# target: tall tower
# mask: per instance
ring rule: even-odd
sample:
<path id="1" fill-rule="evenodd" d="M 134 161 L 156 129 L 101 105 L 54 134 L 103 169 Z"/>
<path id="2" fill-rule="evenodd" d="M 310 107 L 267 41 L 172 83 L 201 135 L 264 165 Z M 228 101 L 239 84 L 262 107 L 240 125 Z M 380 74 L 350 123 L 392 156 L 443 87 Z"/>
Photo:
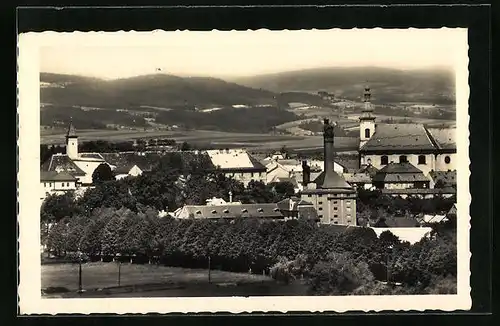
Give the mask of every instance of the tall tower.
<path id="1" fill-rule="evenodd" d="M 375 117 L 373 113 L 373 107 L 371 103 L 371 94 L 370 89 L 367 85 L 364 89 L 363 99 L 364 105 L 362 112 L 359 119 L 360 121 L 360 148 L 372 137 L 375 132 Z"/>
<path id="2" fill-rule="evenodd" d="M 329 173 L 334 171 L 334 129 L 332 124 L 330 124 L 329 119 L 324 119 L 324 131 L 323 135 L 324 139 L 324 169 L 325 173 Z"/>
<path id="3" fill-rule="evenodd" d="M 78 157 L 78 136 L 76 135 L 76 131 L 73 125 L 72 121 L 70 121 L 66 137 L 66 153 L 70 159 L 77 159 Z"/>

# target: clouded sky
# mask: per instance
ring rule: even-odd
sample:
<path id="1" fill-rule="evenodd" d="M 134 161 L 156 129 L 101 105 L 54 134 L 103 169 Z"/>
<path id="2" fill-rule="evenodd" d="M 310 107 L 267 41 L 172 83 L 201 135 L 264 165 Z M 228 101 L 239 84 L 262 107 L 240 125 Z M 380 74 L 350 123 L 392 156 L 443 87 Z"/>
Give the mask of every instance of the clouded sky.
<path id="1" fill-rule="evenodd" d="M 58 73 L 75 74 L 105 78 L 117 78 L 156 73 L 158 68 L 164 73 L 179 75 L 213 76 L 218 77 L 241 76 L 320 67 L 361 66 L 375 66 L 408 69 L 435 67 L 452 67 L 463 58 L 463 50 L 466 46 L 466 31 L 462 29 L 427 29 L 385 30 L 381 29 L 363 30 L 336 30 L 285 31 L 197 32 L 111 33 L 54 33 L 44 36 L 40 50 L 40 71 Z"/>

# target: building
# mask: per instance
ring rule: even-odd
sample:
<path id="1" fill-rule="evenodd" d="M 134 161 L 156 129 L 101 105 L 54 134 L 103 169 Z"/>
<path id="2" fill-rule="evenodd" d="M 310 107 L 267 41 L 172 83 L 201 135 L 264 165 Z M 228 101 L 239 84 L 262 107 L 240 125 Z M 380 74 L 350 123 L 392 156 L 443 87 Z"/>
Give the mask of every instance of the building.
<path id="1" fill-rule="evenodd" d="M 105 160 L 97 153 L 79 153 L 78 148 L 78 137 L 72 122 L 70 122 L 66 137 L 66 154 L 55 154 L 46 162 L 42 166 L 42 170 L 46 172 L 65 172 L 77 178 L 77 183 L 84 186 L 93 184 L 92 175 L 97 167 L 102 164 L 106 164 Z"/>
<path id="2" fill-rule="evenodd" d="M 317 212 L 312 203 L 302 200 L 297 197 L 291 197 L 283 200 L 277 203 L 278 206 L 281 212 L 284 216 L 285 220 L 292 219 L 319 221 Z"/>
<path id="3" fill-rule="evenodd" d="M 366 86 L 364 94 L 364 107 L 359 119 L 360 127 L 360 145 L 359 152 L 361 165 L 371 165 L 379 169 L 391 163 L 401 163 L 408 162 L 416 166 L 426 175 L 432 170 L 437 171 L 451 171 L 456 170 L 456 155 L 455 128 L 429 128 L 421 124 L 376 124 L 370 97 L 371 97 L 370 88 Z"/>
<path id="4" fill-rule="evenodd" d="M 66 172 L 44 171 L 40 171 L 40 199 L 43 200 L 48 196 L 54 194 L 60 195 L 68 192 L 69 191 L 75 191 L 77 188 L 77 183 L 78 179 L 72 175 Z"/>
<path id="5" fill-rule="evenodd" d="M 266 183 L 267 170 L 266 167 L 253 157 L 246 151 L 241 149 L 223 149 L 219 150 L 208 150 L 207 153 L 214 167 L 224 174 L 226 177 L 230 177 L 243 183 L 245 188 L 251 180 L 258 181 Z"/>
<path id="6" fill-rule="evenodd" d="M 212 203 L 208 205 L 186 205 L 174 212 L 174 217 L 180 219 L 226 219 L 249 218 L 258 218 L 272 220 L 284 220 L 285 216 L 281 212 L 277 204 L 273 203 L 252 204 L 230 203 Z"/>
<path id="7" fill-rule="evenodd" d="M 452 170 L 454 171 L 430 171 L 429 175 L 430 181 L 430 187 L 433 188 L 445 188 L 452 187 L 456 188 L 457 183 L 456 176 L 456 170 Z"/>
<path id="8" fill-rule="evenodd" d="M 377 172 L 372 179 L 374 186 L 378 189 L 430 189 L 430 179 L 425 176 L 423 172 L 408 162 L 404 162 L 402 163 L 389 163 Z"/>
<path id="9" fill-rule="evenodd" d="M 311 202 L 318 212 L 318 217 L 321 223 L 330 224 L 349 225 L 356 226 L 356 202 L 357 194 L 355 189 L 345 181 L 341 175 L 334 171 L 334 138 L 333 127 L 326 118 L 324 121 L 324 164 L 325 170 L 312 182 L 310 182 L 310 169 L 306 163 L 303 167 L 303 180 L 304 188 L 301 192 L 301 199 L 305 201 Z"/>

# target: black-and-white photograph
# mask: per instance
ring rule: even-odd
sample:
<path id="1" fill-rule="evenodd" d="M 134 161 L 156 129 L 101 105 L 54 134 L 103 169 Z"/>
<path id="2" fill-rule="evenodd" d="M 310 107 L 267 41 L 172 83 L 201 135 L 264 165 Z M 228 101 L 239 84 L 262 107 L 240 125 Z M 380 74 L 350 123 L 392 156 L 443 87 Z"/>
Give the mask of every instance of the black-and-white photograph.
<path id="1" fill-rule="evenodd" d="M 32 138 L 23 163 L 31 166 L 28 202 L 19 201 L 37 215 L 22 218 L 34 260 L 26 272 L 33 276 L 41 301 L 47 308 L 56 298 L 59 306 L 70 299 L 163 298 L 232 298 L 299 297 L 376 300 L 422 302 L 443 295 L 460 298 L 462 306 L 469 301 L 468 201 L 467 38 L 465 29 L 383 29 L 219 32 L 91 33 L 51 33 L 26 37 L 26 71 L 25 83 L 34 96 L 20 111 L 20 120 L 33 117 L 40 133 Z"/>

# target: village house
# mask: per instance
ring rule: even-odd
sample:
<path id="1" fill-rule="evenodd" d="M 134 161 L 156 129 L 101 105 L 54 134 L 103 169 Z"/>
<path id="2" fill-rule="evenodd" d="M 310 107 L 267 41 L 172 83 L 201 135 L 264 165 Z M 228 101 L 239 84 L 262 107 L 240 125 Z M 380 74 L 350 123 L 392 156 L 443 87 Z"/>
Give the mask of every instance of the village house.
<path id="1" fill-rule="evenodd" d="M 77 188 L 77 183 L 78 179 L 72 175 L 66 172 L 45 171 L 41 171 L 40 174 L 40 199 L 43 200 L 50 195 L 56 194 L 57 195 L 61 195 L 70 191 L 75 191 Z"/>
<path id="2" fill-rule="evenodd" d="M 451 171 L 456 170 L 456 155 L 455 128 L 429 128 L 421 124 L 375 124 L 374 110 L 372 105 L 370 88 L 366 86 L 364 94 L 364 104 L 363 111 L 359 118 L 360 124 L 360 139 L 359 152 L 361 165 L 370 165 L 380 169 L 391 163 L 403 163 L 408 162 L 416 166 L 427 176 L 431 170 L 438 171 Z"/>
<path id="3" fill-rule="evenodd" d="M 247 184 L 252 180 L 266 183 L 267 173 L 267 168 L 245 150 L 239 149 L 222 149 L 220 150 L 210 150 L 206 151 L 214 167 L 215 167 L 227 177 L 230 177 L 243 183 L 245 187 L 249 185 Z"/>
<path id="4" fill-rule="evenodd" d="M 306 164 L 303 165 L 303 180 L 304 188 L 301 192 L 301 199 L 305 201 L 311 202 L 318 212 L 318 217 L 321 223 L 328 224 L 350 225 L 355 227 L 356 223 L 356 203 L 357 193 L 353 186 L 348 184 L 339 173 L 334 171 L 334 138 L 333 127 L 326 118 L 324 121 L 324 165 L 325 169 L 312 183 L 310 180 L 310 167 Z"/>
<path id="5" fill-rule="evenodd" d="M 408 162 L 404 162 L 402 163 L 390 163 L 378 171 L 373 178 L 373 184 L 378 189 L 408 189 L 419 188 L 430 189 L 430 179 L 425 176 L 423 172 Z"/>

